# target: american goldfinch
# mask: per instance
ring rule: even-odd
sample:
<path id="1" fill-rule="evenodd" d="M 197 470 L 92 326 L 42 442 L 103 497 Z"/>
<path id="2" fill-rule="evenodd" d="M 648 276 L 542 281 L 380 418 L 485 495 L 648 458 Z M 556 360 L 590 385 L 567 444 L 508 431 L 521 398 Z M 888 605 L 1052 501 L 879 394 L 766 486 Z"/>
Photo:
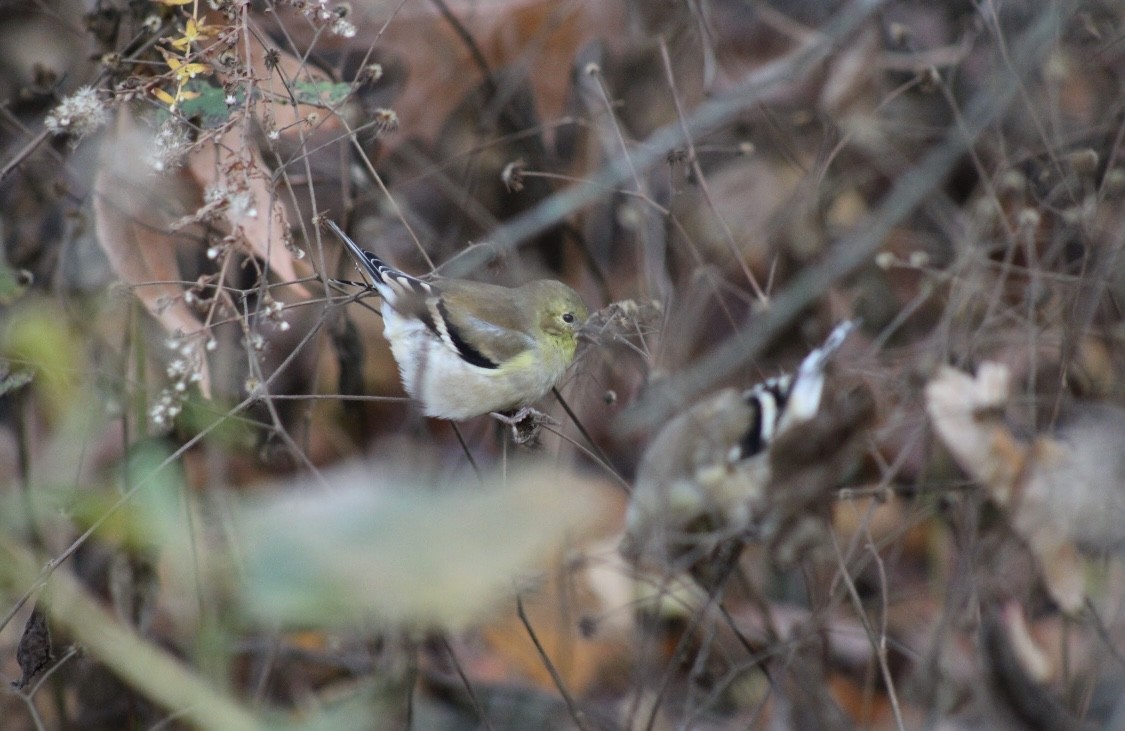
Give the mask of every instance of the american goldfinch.
<path id="1" fill-rule="evenodd" d="M 642 457 L 626 517 L 626 532 L 621 551 L 631 558 L 646 556 L 668 560 L 696 547 L 706 553 L 721 541 L 748 529 L 762 507 L 771 475 L 768 447 L 777 436 L 817 415 L 824 387 L 826 364 L 857 324 L 847 320 L 836 327 L 824 344 L 804 358 L 795 375 L 773 377 L 741 393 L 731 387 L 712 395 L 671 420 L 657 435 Z"/>
<path id="2" fill-rule="evenodd" d="M 426 416 L 459 421 L 488 413 L 527 412 L 529 406 L 544 396 L 559 383 L 575 354 L 579 331 L 588 316 L 587 306 L 573 289 L 555 280 L 538 280 L 513 288 L 457 279 L 425 282 L 393 268 L 352 241 L 332 220 L 326 223 L 343 242 L 380 297 L 385 336 L 390 345 L 406 392 L 420 403 Z"/>

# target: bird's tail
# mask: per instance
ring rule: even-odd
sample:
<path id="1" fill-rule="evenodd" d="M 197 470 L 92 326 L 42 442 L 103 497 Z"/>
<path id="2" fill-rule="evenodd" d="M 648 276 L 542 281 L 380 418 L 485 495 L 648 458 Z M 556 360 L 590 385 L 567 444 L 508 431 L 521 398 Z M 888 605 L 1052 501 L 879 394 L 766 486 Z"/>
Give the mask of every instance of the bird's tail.
<path id="1" fill-rule="evenodd" d="M 809 353 L 801 363 L 796 373 L 771 378 L 745 391 L 742 397 L 757 415 L 739 446 L 738 458 L 747 458 L 765 449 L 777 435 L 792 425 L 812 419 L 819 409 L 825 381 L 825 370 L 831 358 L 858 324 L 857 320 L 849 320 L 839 324 L 820 347 Z"/>
<path id="2" fill-rule="evenodd" d="M 790 424 L 809 420 L 816 414 L 819 408 L 825 381 L 825 370 L 830 359 L 841 346 L 858 324 L 858 320 L 847 320 L 837 325 L 822 345 L 808 354 L 800 365 L 793 381 L 784 412 L 781 416 L 778 427 L 779 432 Z"/>
<path id="3" fill-rule="evenodd" d="M 327 226 L 344 244 L 360 269 L 371 279 L 373 284 L 377 289 L 387 284 L 384 272 L 392 269 L 385 262 L 375 255 L 363 249 L 346 234 L 335 221 L 325 217 L 324 221 Z"/>

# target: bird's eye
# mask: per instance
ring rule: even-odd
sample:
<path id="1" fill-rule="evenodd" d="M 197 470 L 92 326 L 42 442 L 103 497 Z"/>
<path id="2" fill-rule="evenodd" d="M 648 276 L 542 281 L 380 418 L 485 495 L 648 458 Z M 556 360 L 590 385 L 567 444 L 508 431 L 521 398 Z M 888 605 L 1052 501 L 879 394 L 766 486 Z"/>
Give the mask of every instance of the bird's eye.
<path id="1" fill-rule="evenodd" d="M 574 314 L 570 312 L 562 314 L 562 319 L 565 323 L 570 324 L 574 323 L 576 318 Z"/>

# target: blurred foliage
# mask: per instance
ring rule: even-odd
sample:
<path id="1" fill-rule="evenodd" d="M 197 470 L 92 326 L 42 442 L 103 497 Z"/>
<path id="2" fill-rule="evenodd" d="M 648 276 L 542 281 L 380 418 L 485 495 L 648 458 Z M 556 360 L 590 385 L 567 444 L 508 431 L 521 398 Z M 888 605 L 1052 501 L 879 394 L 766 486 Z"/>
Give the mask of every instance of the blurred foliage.
<path id="1" fill-rule="evenodd" d="M 36 382 L 34 387 L 37 397 L 45 401 L 46 417 L 57 423 L 65 418 L 76 403 L 80 403 L 79 390 L 82 386 L 80 375 L 85 366 L 85 354 L 72 326 L 61 309 L 48 300 L 36 298 L 23 301 L 6 319 L 0 346 L 7 359 L 34 373 Z"/>
<path id="2" fill-rule="evenodd" d="M 374 474 L 361 470 L 329 475 L 333 488 L 326 493 L 312 484 L 297 493 L 259 500 L 247 506 L 237 528 L 243 601 L 251 614 L 280 625 L 329 629 L 371 622 L 379 626 L 409 629 L 418 634 L 459 630 L 479 621 L 533 572 L 586 523 L 598 505 L 598 495 L 583 481 L 540 466 L 457 480 L 439 492 L 406 476 L 385 476 L 377 466 Z"/>

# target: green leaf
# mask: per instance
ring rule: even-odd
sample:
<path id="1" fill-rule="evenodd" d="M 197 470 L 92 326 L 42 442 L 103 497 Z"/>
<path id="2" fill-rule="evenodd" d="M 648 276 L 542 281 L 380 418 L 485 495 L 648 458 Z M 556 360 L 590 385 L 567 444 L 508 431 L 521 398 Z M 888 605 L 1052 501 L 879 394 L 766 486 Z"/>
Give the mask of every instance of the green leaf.
<path id="1" fill-rule="evenodd" d="M 71 516 L 79 526 L 86 527 L 99 523 L 98 534 L 102 540 L 121 545 L 129 550 L 142 551 L 164 546 L 175 560 L 186 559 L 187 534 L 183 524 L 183 501 L 184 479 L 180 462 L 168 459 L 171 453 L 167 444 L 157 439 L 140 440 L 129 448 L 122 474 L 124 482 L 115 489 L 86 490 L 78 493 L 70 507 Z M 121 495 L 137 488 L 128 502 L 117 508 Z"/>
<path id="2" fill-rule="evenodd" d="M 220 126 L 229 119 L 232 109 L 241 107 L 245 102 L 245 92 L 240 89 L 234 93 L 235 104 L 227 104 L 227 91 L 220 86 L 212 84 L 200 79 L 195 79 L 186 84 L 184 88 L 200 95 L 196 98 L 182 100 L 179 105 L 180 111 L 186 118 L 200 118 L 203 128 L 214 128 Z"/>
<path id="3" fill-rule="evenodd" d="M 4 330 L 0 334 L 0 355 L 18 363 L 35 376 L 35 390 L 46 402 L 50 419 L 65 418 L 78 401 L 82 385 L 80 374 L 85 362 L 85 354 L 68 325 L 69 320 L 57 304 L 44 299 L 27 298 L 9 312 Z"/>
<path id="4" fill-rule="evenodd" d="M 544 566 L 578 530 L 596 520 L 603 506 L 593 489 L 575 477 L 540 466 L 509 475 L 506 481 L 495 474 L 483 482 L 437 492 L 408 478 L 373 477 L 370 469 L 328 477 L 333 489 L 310 485 L 300 493 L 261 501 L 243 513 L 239 528 L 245 572 L 243 602 L 252 614 L 271 622 L 308 627 L 338 627 L 369 620 L 416 629 L 458 629 L 480 619 L 489 609 L 509 598 L 529 571 Z"/>
<path id="5" fill-rule="evenodd" d="M 352 90 L 350 84 L 325 81 L 298 81 L 293 84 L 292 90 L 295 97 L 299 103 L 328 107 L 333 107 L 337 106 L 347 99 Z"/>

